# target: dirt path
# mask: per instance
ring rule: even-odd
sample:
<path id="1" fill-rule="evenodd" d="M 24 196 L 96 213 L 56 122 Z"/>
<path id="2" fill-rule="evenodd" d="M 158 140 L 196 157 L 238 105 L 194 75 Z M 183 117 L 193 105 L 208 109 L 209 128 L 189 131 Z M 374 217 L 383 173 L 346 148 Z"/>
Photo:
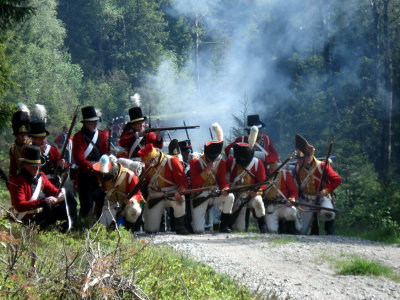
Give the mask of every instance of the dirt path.
<path id="1" fill-rule="evenodd" d="M 283 299 L 288 295 L 294 299 L 400 299 L 400 283 L 384 277 L 350 276 L 336 275 L 334 266 L 327 258 L 344 259 L 343 254 L 356 254 L 362 257 L 377 261 L 394 269 L 396 273 L 400 275 L 400 247 L 396 245 L 385 245 L 357 239 L 337 236 L 288 236 L 249 234 L 208 234 L 181 236 L 173 234 L 161 234 L 143 237 L 157 244 L 167 244 L 211 266 L 220 273 L 227 273 L 252 289 L 261 291 L 266 294 L 273 292 Z M 274 242 L 274 240 L 289 237 L 289 241 L 281 244 Z"/>

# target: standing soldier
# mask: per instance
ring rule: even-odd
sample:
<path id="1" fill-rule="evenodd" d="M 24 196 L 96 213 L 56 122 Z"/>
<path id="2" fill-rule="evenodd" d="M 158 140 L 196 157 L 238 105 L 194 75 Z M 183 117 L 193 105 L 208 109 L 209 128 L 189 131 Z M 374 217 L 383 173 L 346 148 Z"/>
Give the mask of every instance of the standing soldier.
<path id="1" fill-rule="evenodd" d="M 297 134 L 295 140 L 296 149 L 298 156 L 298 160 L 295 166 L 296 179 L 299 186 L 300 195 L 299 196 L 300 202 L 310 203 L 319 205 L 322 207 L 333 208 L 331 193 L 341 184 L 341 178 L 332 168 L 329 164 L 326 167 L 325 179 L 321 182 L 322 173 L 326 162 L 319 161 L 314 155 L 315 150 L 313 146 L 309 144 L 305 138 Z M 327 234 L 330 235 L 334 233 L 334 212 L 328 211 L 322 209 L 320 212 L 325 222 L 325 229 Z M 304 209 L 300 214 L 302 221 L 302 227 L 301 234 L 307 234 L 313 217 L 313 211 Z M 321 184 L 322 190 L 317 191 Z"/>
<path id="2" fill-rule="evenodd" d="M 138 151 L 138 154 L 146 165 L 147 168 L 152 168 L 147 175 L 148 189 L 148 196 L 144 211 L 144 230 L 149 233 L 154 233 L 159 231 L 161 218 L 163 212 L 166 207 L 172 207 L 174 211 L 176 234 L 187 234 L 189 233 L 185 226 L 185 197 L 178 192 L 181 190 L 186 190 L 188 187 L 188 182 L 184 173 L 182 165 L 178 158 L 174 156 L 168 156 L 159 149 L 152 146 L 152 144 L 148 144 L 142 149 Z M 154 198 L 165 196 L 168 193 L 174 193 L 174 196 L 160 201 L 151 208 L 149 208 L 149 202 Z"/>
<path id="3" fill-rule="evenodd" d="M 97 129 L 98 121 L 99 119 L 93 106 L 87 106 L 82 108 L 82 121 L 83 125 L 80 131 L 75 134 L 73 140 L 73 159 L 78 167 L 77 178 L 78 183 L 80 207 L 80 216 L 85 217 L 88 215 L 93 206 L 93 204 L 99 194 L 100 190 L 95 170 L 93 168 L 94 163 L 98 161 L 103 154 L 107 154 L 109 150 L 107 141 L 103 132 Z M 100 206 L 102 203 L 98 202 Z"/>
<path id="4" fill-rule="evenodd" d="M 111 225 L 113 221 L 116 222 L 116 218 L 118 211 L 124 219 L 130 223 L 135 223 L 142 211 L 140 203 L 143 199 L 140 191 L 129 197 L 129 195 L 137 184 L 138 180 L 137 176 L 130 170 L 124 167 L 119 163 L 115 157 L 111 155 L 109 156 L 105 154 L 101 156 L 100 161 L 93 165 L 93 169 L 97 172 L 99 183 L 103 189 L 105 200 L 99 222 L 104 225 L 107 226 Z"/>
<path id="5" fill-rule="evenodd" d="M 125 149 L 121 156 L 129 159 L 140 160 L 138 153 L 138 151 L 148 144 L 152 144 L 155 148 L 156 147 L 160 149 L 163 147 L 163 140 L 160 134 L 160 131 L 156 131 L 156 135 L 152 132 L 146 133 L 145 128 L 145 121 L 147 117 L 142 115 L 142 111 L 140 107 L 134 107 L 129 110 L 130 121 L 125 127 L 122 133 L 120 138 L 119 145 Z"/>
<path id="6" fill-rule="evenodd" d="M 257 127 L 253 126 L 250 131 L 249 140 L 250 144 L 242 143 L 237 143 L 233 146 L 234 152 L 234 156 L 227 159 L 227 170 L 230 174 L 231 188 L 246 185 L 264 182 L 266 179 L 266 174 L 264 166 L 260 159 L 254 157 L 254 149 L 253 147 L 258 131 Z M 266 187 L 262 186 L 256 191 L 252 190 L 241 193 L 235 197 L 234 209 L 232 210 L 235 212 L 239 209 L 241 209 L 236 220 L 234 220 L 233 229 L 239 231 L 245 231 L 245 212 L 246 208 L 253 208 L 258 221 L 259 229 L 261 233 L 267 233 L 267 227 L 265 221 L 265 207 L 261 196 Z"/>
<path id="7" fill-rule="evenodd" d="M 297 188 L 289 171 L 281 169 L 269 182 L 269 185 L 264 192 L 264 201 L 266 208 L 266 221 L 269 232 L 274 233 L 278 233 L 279 221 L 281 219 L 291 222 L 294 221 L 296 231 L 300 233 L 301 227 L 301 222 L 296 208 L 291 205 L 290 201 L 296 201 L 298 194 Z M 267 177 L 277 168 L 276 162 L 273 166 L 272 164 L 267 172 Z"/>
<path id="8" fill-rule="evenodd" d="M 274 147 L 274 146 L 270 137 L 262 133 L 262 129 L 265 128 L 265 124 L 260 121 L 258 114 L 253 115 L 247 115 L 247 127 L 246 129 L 249 136 L 251 127 L 255 126 L 259 129 L 257 139 L 255 143 L 255 149 L 254 156 L 260 159 L 264 164 L 265 169 L 267 169 L 268 165 L 272 163 L 277 162 L 280 160 L 277 152 Z M 225 148 L 225 152 L 226 156 L 232 155 L 231 150 L 236 143 L 248 143 L 248 136 L 240 136 L 235 139 L 235 141 L 230 144 Z"/>
<path id="9" fill-rule="evenodd" d="M 59 194 L 58 189 L 49 181 L 44 173 L 39 171 L 43 163 L 40 152 L 40 148 L 30 144 L 26 149 L 22 158 L 20 158 L 22 165 L 21 171 L 17 177 L 13 179 L 10 191 L 13 210 L 16 214 L 16 218 L 25 222 L 34 222 L 39 225 L 43 229 L 47 226 L 53 224 L 58 220 L 69 220 L 74 221 L 76 218 L 76 204 L 75 199 L 66 197 L 63 188 Z"/>
<path id="10" fill-rule="evenodd" d="M 204 154 L 197 158 L 192 159 L 190 162 L 190 170 L 191 188 L 210 187 L 218 188 L 221 192 L 220 196 L 211 197 L 207 200 L 196 207 L 193 207 L 193 201 L 197 198 L 191 199 L 192 207 L 192 226 L 194 233 L 203 233 L 205 225 L 205 216 L 208 205 L 215 205 L 217 208 L 222 206 L 221 225 L 214 221 L 213 223 L 219 226 L 219 232 L 230 233 L 230 218 L 234 201 L 234 195 L 226 191 L 229 187 L 226 176 L 226 166 L 225 162 L 221 157 L 221 153 L 223 145 L 223 137 L 221 127 L 216 123 L 212 125 L 217 133 L 218 141 L 209 141 L 204 146 Z M 213 192 L 212 190 L 203 192 L 197 197 L 207 197 Z"/>
<path id="11" fill-rule="evenodd" d="M 28 136 L 29 132 L 29 112 L 20 110 L 15 112 L 12 118 L 12 124 L 13 134 L 15 137 L 15 141 L 11 146 L 9 150 L 10 165 L 9 168 L 9 176 L 10 180 L 16 177 L 22 167 L 21 163 L 19 158 L 23 157 L 25 149 L 31 143 Z"/>

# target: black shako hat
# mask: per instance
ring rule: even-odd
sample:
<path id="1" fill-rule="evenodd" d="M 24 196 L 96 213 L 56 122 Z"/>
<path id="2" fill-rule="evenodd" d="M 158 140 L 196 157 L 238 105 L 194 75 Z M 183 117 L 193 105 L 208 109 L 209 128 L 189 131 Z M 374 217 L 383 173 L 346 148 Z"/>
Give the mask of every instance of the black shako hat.
<path id="1" fill-rule="evenodd" d="M 223 141 L 208 141 L 204 146 L 204 153 L 206 157 L 212 161 L 215 161 L 221 153 L 223 146 Z"/>
<path id="2" fill-rule="evenodd" d="M 179 141 L 179 147 L 181 152 L 192 152 L 192 150 L 191 141 L 189 140 L 182 140 L 184 141 Z"/>
<path id="3" fill-rule="evenodd" d="M 86 106 L 81 109 L 82 113 L 82 118 L 81 122 L 84 122 L 97 121 L 100 119 L 97 115 L 96 111 L 94 106 Z"/>
<path id="4" fill-rule="evenodd" d="M 29 132 L 29 124 L 30 120 L 29 115 L 27 112 L 23 111 L 18 111 L 13 114 L 12 119 L 12 123 L 13 135 L 22 134 L 28 134 Z"/>
<path id="5" fill-rule="evenodd" d="M 266 125 L 262 122 L 261 122 L 258 114 L 253 114 L 255 115 L 248 115 L 247 118 L 247 129 L 249 129 L 253 126 L 257 126 L 259 128 L 264 128 L 265 126 Z"/>
<path id="6" fill-rule="evenodd" d="M 234 148 L 234 156 L 238 164 L 239 164 L 243 167 L 245 167 L 250 163 L 254 156 L 254 148 L 250 147 L 250 145 L 246 143 L 236 143 L 233 148 Z"/>
<path id="7" fill-rule="evenodd" d="M 145 115 L 144 117 L 142 111 L 140 107 L 134 107 L 130 109 L 129 108 L 129 112 L 130 122 L 128 123 L 132 123 L 141 121 L 145 121 L 147 118 Z"/>
<path id="8" fill-rule="evenodd" d="M 25 153 L 23 158 L 19 158 L 20 161 L 31 166 L 42 166 L 44 163 L 44 161 L 41 156 L 41 152 L 39 147 L 32 145 L 28 145 L 25 150 Z"/>
<path id="9" fill-rule="evenodd" d="M 168 154 L 171 155 L 178 155 L 180 153 L 179 148 L 179 144 L 177 139 L 172 139 L 174 140 L 171 140 L 168 146 Z"/>
<path id="10" fill-rule="evenodd" d="M 30 136 L 35 138 L 38 137 L 44 137 L 49 135 L 49 132 L 45 129 L 45 125 L 44 121 L 40 120 L 30 121 Z"/>

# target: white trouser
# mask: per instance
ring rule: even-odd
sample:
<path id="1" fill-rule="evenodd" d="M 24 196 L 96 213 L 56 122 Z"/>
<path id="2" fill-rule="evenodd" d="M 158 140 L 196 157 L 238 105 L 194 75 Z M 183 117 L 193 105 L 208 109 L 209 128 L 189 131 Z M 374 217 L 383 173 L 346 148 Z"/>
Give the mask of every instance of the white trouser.
<path id="1" fill-rule="evenodd" d="M 154 233 L 159 231 L 160 227 L 161 217 L 166 207 L 172 207 L 174 210 L 174 217 L 177 218 L 181 217 L 185 215 L 185 198 L 183 195 L 181 200 L 177 201 L 173 198 L 173 200 L 168 200 L 168 198 L 162 200 L 150 209 L 149 209 L 147 201 L 144 210 L 144 228 L 145 232 Z M 148 201 L 153 198 L 156 198 L 165 194 L 162 192 L 150 192 L 151 189 L 149 189 Z"/>
<path id="2" fill-rule="evenodd" d="M 307 234 L 312 220 L 313 213 L 310 208 L 303 207 L 301 208 L 306 211 L 300 211 L 300 215 L 302 222 L 302 228 L 300 233 L 304 235 Z M 330 221 L 334 220 L 335 214 L 334 212 L 328 211 L 321 209 L 319 214 L 323 217 L 324 221 Z M 320 198 L 320 206 L 322 207 L 333 208 L 333 206 L 330 195 L 326 196 L 328 197 L 324 197 Z M 305 200 L 301 198 L 300 197 L 300 202 L 315 204 L 310 201 Z"/>
<path id="3" fill-rule="evenodd" d="M 222 206 L 222 212 L 226 214 L 232 214 L 232 208 L 234 201 L 234 196 L 231 192 L 228 196 L 221 196 L 209 199 L 204 202 L 200 205 L 193 209 L 192 198 L 190 202 L 191 203 L 192 219 L 192 223 L 191 223 L 194 233 L 200 233 L 204 232 L 205 222 L 205 216 L 208 205 L 216 205 L 219 210 Z M 208 195 L 208 192 L 203 192 L 197 197 L 204 197 Z M 217 222 L 213 222 L 214 224 Z"/>
<path id="4" fill-rule="evenodd" d="M 265 218 L 268 228 L 269 232 L 274 233 L 278 233 L 279 224 L 279 220 L 282 219 L 288 221 L 294 221 L 296 230 L 299 231 L 301 230 L 301 222 L 300 217 L 296 208 L 292 206 L 290 207 L 283 204 L 269 204 L 266 209 L 266 214 Z"/>
<path id="5" fill-rule="evenodd" d="M 264 204 L 260 195 L 255 196 L 257 197 L 251 199 L 248 204 L 243 206 L 240 212 L 238 217 L 235 221 L 232 227 L 235 231 L 245 231 L 245 216 L 246 208 L 253 208 L 255 212 L 257 218 L 259 218 L 265 216 L 265 209 Z M 238 200 L 234 202 L 233 208 L 233 212 L 235 212 L 239 207 L 241 202 L 244 201 L 243 198 L 239 198 Z"/>

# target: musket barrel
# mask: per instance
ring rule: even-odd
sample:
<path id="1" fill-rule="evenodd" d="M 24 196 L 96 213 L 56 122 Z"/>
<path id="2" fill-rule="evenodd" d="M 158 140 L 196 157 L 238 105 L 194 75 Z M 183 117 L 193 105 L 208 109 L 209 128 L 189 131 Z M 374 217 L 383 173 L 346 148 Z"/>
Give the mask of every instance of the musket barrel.
<path id="1" fill-rule="evenodd" d="M 177 130 L 181 130 L 185 129 L 185 130 L 189 129 L 193 129 L 201 127 L 198 125 L 194 125 L 196 126 L 187 126 L 169 127 L 153 128 L 149 128 L 145 129 L 146 134 L 147 133 L 150 132 L 154 132 L 158 130 L 160 131 Z"/>

